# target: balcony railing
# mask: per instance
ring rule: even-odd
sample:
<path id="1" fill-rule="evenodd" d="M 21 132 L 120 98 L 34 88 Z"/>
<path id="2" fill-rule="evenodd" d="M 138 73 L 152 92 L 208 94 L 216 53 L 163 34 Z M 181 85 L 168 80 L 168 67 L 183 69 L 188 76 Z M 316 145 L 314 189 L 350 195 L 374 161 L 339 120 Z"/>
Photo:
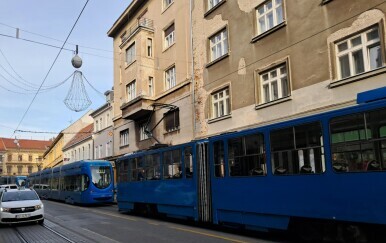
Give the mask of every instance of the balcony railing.
<path id="1" fill-rule="evenodd" d="M 145 18 L 140 18 L 142 19 L 137 20 L 137 22 L 128 28 L 125 33 L 121 36 L 121 40 L 123 44 L 127 39 L 131 37 L 134 32 L 138 29 L 142 27 L 147 28 L 153 30 L 154 30 L 153 20 Z"/>

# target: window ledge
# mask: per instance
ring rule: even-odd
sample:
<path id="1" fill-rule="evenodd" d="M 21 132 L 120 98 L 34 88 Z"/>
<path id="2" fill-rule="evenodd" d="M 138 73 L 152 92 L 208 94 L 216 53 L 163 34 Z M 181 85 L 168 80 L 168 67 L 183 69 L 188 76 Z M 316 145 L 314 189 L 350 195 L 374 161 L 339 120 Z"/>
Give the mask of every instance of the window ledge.
<path id="1" fill-rule="evenodd" d="M 128 63 L 124 62 L 126 63 L 125 69 L 129 68 L 132 64 L 136 62 L 136 60 L 131 61 L 133 62 Z"/>
<path id="2" fill-rule="evenodd" d="M 176 128 L 175 130 L 167 131 L 164 132 L 164 135 L 173 135 L 171 134 L 176 133 L 180 132 L 180 128 Z"/>
<path id="3" fill-rule="evenodd" d="M 227 1 L 225 0 L 223 0 L 216 5 L 207 11 L 204 15 L 204 17 L 206 17 L 216 10 L 217 9 Z"/>
<path id="4" fill-rule="evenodd" d="M 231 118 L 233 116 L 230 114 L 227 115 L 215 118 L 209 119 L 208 122 L 209 124 L 217 122 L 223 120 Z"/>
<path id="5" fill-rule="evenodd" d="M 119 146 L 119 149 L 123 149 L 129 147 L 129 144 L 125 145 Z"/>
<path id="6" fill-rule="evenodd" d="M 271 106 L 284 102 L 292 100 L 292 97 L 290 96 L 286 96 L 288 97 L 281 98 L 276 100 L 261 104 L 259 104 L 255 106 L 255 110 L 257 110 L 267 107 Z"/>
<path id="7" fill-rule="evenodd" d="M 329 85 L 329 88 L 333 88 L 350 83 L 365 79 L 375 76 L 385 73 L 386 73 L 386 66 L 383 66 L 383 67 L 370 71 L 353 76 L 343 79 L 331 82 Z"/>
<path id="8" fill-rule="evenodd" d="M 171 45 L 162 50 L 162 52 L 165 52 L 175 45 L 176 42 L 174 41 Z"/>
<path id="9" fill-rule="evenodd" d="M 229 52 L 220 57 L 214 60 L 207 64 L 206 65 L 205 67 L 207 68 L 215 64 L 216 63 L 217 63 L 226 58 L 229 57 Z"/>
<path id="10" fill-rule="evenodd" d="M 253 38 L 252 37 L 251 43 L 254 43 L 261 39 L 262 39 L 267 36 L 271 34 L 272 33 L 277 31 L 285 26 L 286 26 L 286 20 L 283 21 L 283 22 L 264 32 L 258 35 Z"/>

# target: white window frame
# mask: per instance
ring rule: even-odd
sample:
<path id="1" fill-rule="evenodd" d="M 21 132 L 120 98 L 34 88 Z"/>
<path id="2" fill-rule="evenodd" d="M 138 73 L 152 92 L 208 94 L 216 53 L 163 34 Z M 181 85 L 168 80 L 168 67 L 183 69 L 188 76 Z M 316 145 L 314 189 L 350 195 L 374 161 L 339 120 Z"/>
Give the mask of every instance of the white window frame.
<path id="1" fill-rule="evenodd" d="M 136 55 L 135 42 L 129 46 L 126 50 L 126 64 L 130 64 L 136 60 Z"/>
<path id="2" fill-rule="evenodd" d="M 170 6 L 174 1 L 175 0 L 163 0 L 163 8 L 164 10 Z"/>
<path id="3" fill-rule="evenodd" d="M 151 38 L 147 38 L 147 48 L 146 53 L 147 51 L 147 57 L 153 57 L 153 39 Z"/>
<path id="4" fill-rule="evenodd" d="M 95 158 L 93 159 L 98 159 L 98 146 L 95 146 L 94 155 Z"/>
<path id="5" fill-rule="evenodd" d="M 273 68 L 260 73 L 259 75 L 260 83 L 260 88 L 261 102 L 262 104 L 267 103 L 283 98 L 287 97 L 291 95 L 290 88 L 290 81 L 288 73 L 288 68 L 287 63 L 283 63 Z"/>
<path id="6" fill-rule="evenodd" d="M 129 145 L 129 129 L 125 129 L 125 130 L 120 131 L 120 147 Z"/>
<path id="7" fill-rule="evenodd" d="M 172 24 L 164 30 L 164 49 L 167 49 L 168 48 L 175 43 L 175 25 L 174 23 Z M 172 28 L 173 26 L 173 31 L 171 32 L 167 35 L 166 36 L 166 31 L 170 28 Z"/>
<path id="8" fill-rule="evenodd" d="M 173 66 L 172 67 L 166 70 L 165 73 L 165 90 L 167 90 L 173 88 L 175 85 L 176 87 L 176 68 L 177 67 Z"/>
<path id="9" fill-rule="evenodd" d="M 226 28 L 223 29 L 211 37 L 209 38 L 210 54 L 210 61 L 215 61 L 215 60 L 220 58 L 225 55 L 228 54 L 229 50 L 228 39 L 228 33 Z"/>
<path id="10" fill-rule="evenodd" d="M 135 80 L 131 82 L 126 86 L 127 100 L 128 101 L 130 101 L 136 98 L 136 80 Z"/>
<path id="11" fill-rule="evenodd" d="M 211 94 L 211 99 L 212 117 L 213 119 L 225 116 L 230 115 L 231 111 L 230 98 L 230 91 L 229 87 L 228 87 L 221 90 L 215 92 Z"/>
<path id="12" fill-rule="evenodd" d="M 337 77 L 340 79 L 347 78 L 355 75 L 373 70 L 384 66 L 383 58 L 382 54 L 383 50 L 381 43 L 380 33 L 378 25 L 363 31 L 355 35 L 349 37 L 339 42 L 335 43 L 335 54 L 336 52 L 335 60 L 337 68 Z M 378 47 L 380 51 L 381 65 L 376 67 L 371 67 L 371 57 L 370 48 Z M 362 53 L 363 71 L 356 70 L 354 53 L 358 52 L 361 51 Z M 348 58 L 349 73 L 347 76 L 343 76 L 342 71 L 342 67 L 340 58 L 347 56 Z M 368 34 L 374 31 L 378 31 L 378 37 L 369 41 L 367 35 Z M 355 39 L 360 38 L 361 42 L 360 44 L 354 45 L 353 42 Z M 346 44 L 347 49 L 339 51 L 339 46 L 344 46 Z"/>
<path id="13" fill-rule="evenodd" d="M 141 123 L 143 124 L 139 124 L 139 141 L 142 141 L 147 139 L 150 138 L 145 132 L 145 127 L 146 123 Z"/>
<path id="14" fill-rule="evenodd" d="M 284 22 L 285 17 L 284 16 L 284 0 L 269 0 L 260 5 L 256 8 L 256 17 L 258 34 L 261 34 L 267 31 Z M 272 16 L 272 26 L 269 26 L 269 16 Z M 261 23 L 264 23 L 264 28 L 262 28 Z"/>
<path id="15" fill-rule="evenodd" d="M 223 1 L 224 0 L 208 0 L 208 10 L 212 9 L 213 8 Z"/>
<path id="16" fill-rule="evenodd" d="M 149 94 L 147 95 L 151 96 L 154 96 L 154 78 L 150 76 L 149 75 L 148 82 L 148 90 Z"/>

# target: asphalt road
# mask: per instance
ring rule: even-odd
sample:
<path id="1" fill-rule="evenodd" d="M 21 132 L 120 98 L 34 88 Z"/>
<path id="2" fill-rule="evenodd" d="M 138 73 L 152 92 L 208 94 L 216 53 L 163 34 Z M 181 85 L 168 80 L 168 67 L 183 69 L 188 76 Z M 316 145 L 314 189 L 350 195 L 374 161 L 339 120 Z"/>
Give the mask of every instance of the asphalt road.
<path id="1" fill-rule="evenodd" d="M 266 243 L 281 242 L 292 242 L 286 234 L 268 234 L 225 229 L 220 227 L 204 226 L 177 220 L 148 218 L 129 214 L 119 213 L 116 205 L 107 205 L 87 207 L 70 205 L 59 202 L 44 200 L 46 218 L 44 227 L 37 224 L 28 224 L 16 226 L 4 226 L 0 228 L 0 243 L 39 242 L 99 242 L 103 243 L 132 242 L 139 242 L 144 243 L 149 242 L 166 243 L 179 242 L 187 243 L 204 242 L 216 243 L 219 242 L 235 242 L 239 243 L 256 242 Z"/>

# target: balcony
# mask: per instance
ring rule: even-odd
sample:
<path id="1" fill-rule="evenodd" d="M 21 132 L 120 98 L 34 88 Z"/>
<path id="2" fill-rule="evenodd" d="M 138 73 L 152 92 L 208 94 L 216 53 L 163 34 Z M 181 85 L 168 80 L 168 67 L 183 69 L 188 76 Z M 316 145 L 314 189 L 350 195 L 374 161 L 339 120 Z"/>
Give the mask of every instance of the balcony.
<path id="1" fill-rule="evenodd" d="M 145 18 L 140 18 L 142 19 L 138 19 L 136 23 L 129 27 L 121 37 L 121 43 L 120 47 L 121 47 L 136 33 L 142 28 L 154 32 L 154 29 L 153 20 Z"/>
<path id="2" fill-rule="evenodd" d="M 141 95 L 121 105 L 120 109 L 122 110 L 122 117 L 125 119 L 135 120 L 134 121 L 143 119 L 150 115 L 153 109 L 151 105 L 155 102 L 154 101 L 149 99 L 145 96 Z"/>

